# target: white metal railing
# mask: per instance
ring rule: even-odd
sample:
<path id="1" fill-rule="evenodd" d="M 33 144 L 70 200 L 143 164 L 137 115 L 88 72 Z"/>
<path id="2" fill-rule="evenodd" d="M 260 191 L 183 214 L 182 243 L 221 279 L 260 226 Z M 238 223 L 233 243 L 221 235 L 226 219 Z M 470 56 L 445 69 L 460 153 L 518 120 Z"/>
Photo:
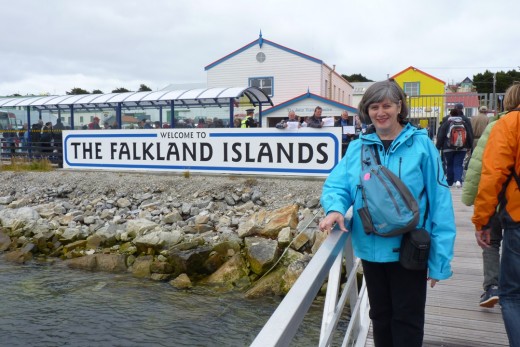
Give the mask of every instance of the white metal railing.
<path id="1" fill-rule="evenodd" d="M 368 308 L 368 302 L 364 280 L 358 293 L 357 274 L 361 261 L 353 256 L 350 234 L 342 232 L 336 227 L 326 239 L 298 279 L 250 346 L 255 347 L 278 346 L 288 346 L 292 340 L 328 274 L 328 281 L 321 329 L 319 346 L 331 346 L 332 338 L 348 298 L 351 310 L 351 315 L 342 346 L 364 346 L 369 327 Z M 341 270 L 344 263 L 347 270 L 348 277 L 341 294 Z"/>

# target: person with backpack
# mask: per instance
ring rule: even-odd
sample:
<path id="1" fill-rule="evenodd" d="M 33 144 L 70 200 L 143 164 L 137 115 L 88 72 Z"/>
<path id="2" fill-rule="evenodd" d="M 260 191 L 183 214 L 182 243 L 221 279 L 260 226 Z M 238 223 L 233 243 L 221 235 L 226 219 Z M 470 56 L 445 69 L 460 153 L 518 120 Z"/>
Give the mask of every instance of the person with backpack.
<path id="1" fill-rule="evenodd" d="M 349 144 L 346 154 L 330 174 L 324 183 L 321 201 L 326 217 L 319 223 L 320 231 L 329 233 L 335 225 L 343 232 L 351 232 L 354 254 L 361 259 L 369 298 L 374 341 L 376 346 L 401 346 L 418 347 L 422 346 L 424 334 L 425 306 L 428 280 L 432 288 L 440 280 L 448 279 L 452 275 L 451 264 L 456 232 L 451 194 L 445 180 L 439 154 L 425 130 L 416 128 L 407 121 L 408 107 L 404 92 L 394 79 L 374 83 L 367 89 L 358 107 L 363 122 L 370 125 L 367 130 Z M 373 217 L 365 206 L 367 194 L 363 189 L 364 181 L 373 182 L 372 178 L 386 170 L 392 172 L 411 194 L 418 207 L 418 218 L 414 221 L 429 237 L 431 244 L 424 268 L 413 270 L 407 268 L 401 260 L 400 252 L 403 240 L 417 230 L 395 235 L 391 230 L 387 236 L 371 230 L 364 216 Z M 379 223 L 378 227 L 395 222 L 401 218 L 392 200 L 383 198 L 384 192 L 380 191 L 379 209 L 387 211 L 388 223 Z M 347 228 L 344 217 L 349 207 L 353 207 L 353 215 Z M 378 164 L 374 168 L 374 156 Z"/>
<path id="2" fill-rule="evenodd" d="M 474 206 L 472 221 L 475 226 L 475 235 L 478 245 L 483 248 L 490 247 L 491 239 L 491 226 L 494 219 L 498 218 L 503 229 L 502 254 L 500 267 L 499 286 L 499 301 L 502 308 L 502 314 L 510 346 L 520 346 L 520 273 L 520 127 L 520 82 L 516 82 L 506 90 L 503 104 L 505 109 L 509 112 L 498 120 L 491 131 L 482 158 L 482 171 Z"/>
<path id="3" fill-rule="evenodd" d="M 462 188 L 462 179 L 464 158 L 466 157 L 467 151 L 471 151 L 473 144 L 473 133 L 471 123 L 468 118 L 464 116 L 460 110 L 455 108 L 450 111 L 449 117 L 445 118 L 441 126 L 438 131 L 436 145 L 437 149 L 442 150 L 445 163 L 447 182 L 451 188 L 454 184 L 458 188 Z"/>

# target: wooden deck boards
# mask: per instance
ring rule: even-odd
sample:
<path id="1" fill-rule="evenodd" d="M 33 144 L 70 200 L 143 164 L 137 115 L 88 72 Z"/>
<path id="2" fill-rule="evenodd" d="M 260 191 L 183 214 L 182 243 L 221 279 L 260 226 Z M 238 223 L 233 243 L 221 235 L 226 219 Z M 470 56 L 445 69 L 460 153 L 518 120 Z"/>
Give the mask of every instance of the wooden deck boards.
<path id="1" fill-rule="evenodd" d="M 451 279 L 439 282 L 434 289 L 428 287 L 424 347 L 468 347 L 509 346 L 499 305 L 492 309 L 481 308 L 478 304 L 479 298 L 483 290 L 482 285 L 483 278 L 482 271 L 482 250 L 476 245 L 471 218 L 474 208 L 464 206 L 461 202 L 461 189 L 451 189 L 454 206 L 457 229 L 457 236 L 455 244 L 455 253 L 452 265 L 454 273 Z M 365 346 L 370 347 L 374 345 L 371 327 Z"/>

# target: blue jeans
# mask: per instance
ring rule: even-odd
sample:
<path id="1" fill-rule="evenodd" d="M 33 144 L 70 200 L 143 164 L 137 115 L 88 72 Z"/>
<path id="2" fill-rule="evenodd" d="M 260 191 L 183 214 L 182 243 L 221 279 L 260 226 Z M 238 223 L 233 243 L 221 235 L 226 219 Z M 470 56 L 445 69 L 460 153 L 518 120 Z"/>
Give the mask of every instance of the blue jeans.
<path id="1" fill-rule="evenodd" d="M 504 229 L 502 249 L 502 253 L 500 277 L 500 287 L 499 292 L 500 304 L 502 307 L 502 314 L 506 330 L 509 340 L 510 346 L 515 347 L 520 347 L 520 254 L 520 223 L 512 221 L 510 217 L 506 215 L 503 222 Z"/>
<path id="2" fill-rule="evenodd" d="M 446 176 L 448 185 L 451 186 L 458 181 L 462 183 L 463 166 L 463 162 L 466 155 L 466 151 L 444 151 L 444 157 L 446 161 Z"/>

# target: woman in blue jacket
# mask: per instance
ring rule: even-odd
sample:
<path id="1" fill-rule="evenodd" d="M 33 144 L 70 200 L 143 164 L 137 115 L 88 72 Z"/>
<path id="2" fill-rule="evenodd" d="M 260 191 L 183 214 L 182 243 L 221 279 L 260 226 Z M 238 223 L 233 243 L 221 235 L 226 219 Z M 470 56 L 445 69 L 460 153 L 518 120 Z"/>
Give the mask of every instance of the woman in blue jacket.
<path id="1" fill-rule="evenodd" d="M 344 157 L 331 173 L 324 184 L 321 200 L 326 216 L 320 223 L 320 231 L 329 232 L 336 223 L 343 232 L 351 231 L 355 255 L 361 259 L 369 297 L 375 346 L 422 346 L 424 331 L 426 292 L 427 279 L 431 281 L 431 288 L 440 280 L 448 279 L 452 273 L 450 263 L 452 259 L 455 236 L 455 224 L 451 195 L 445 179 L 439 154 L 425 130 L 419 130 L 407 122 L 408 109 L 404 92 L 394 80 L 389 80 L 376 83 L 367 89 L 359 105 L 360 114 L 364 122 L 371 125 L 359 139 L 351 142 Z M 419 223 L 431 234 L 431 249 L 426 270 L 406 270 L 399 262 L 399 251 L 402 235 L 386 237 L 365 233 L 357 210 L 362 207 L 361 194 L 357 192 L 361 170 L 361 145 L 375 147 L 379 154 L 381 163 L 399 177 L 407 186 L 418 202 L 421 216 Z M 354 213 L 351 228 L 345 228 L 344 215 L 352 205 Z"/>

